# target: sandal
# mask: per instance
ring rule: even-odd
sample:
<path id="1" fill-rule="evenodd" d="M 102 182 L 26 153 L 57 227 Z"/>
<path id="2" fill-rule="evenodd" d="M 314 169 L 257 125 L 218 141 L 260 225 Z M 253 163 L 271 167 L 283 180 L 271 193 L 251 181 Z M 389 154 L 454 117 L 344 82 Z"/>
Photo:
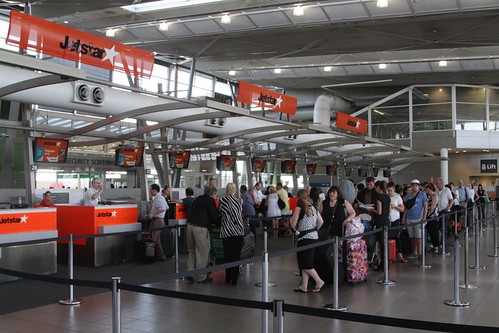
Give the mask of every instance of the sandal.
<path id="1" fill-rule="evenodd" d="M 320 287 L 317 287 L 317 284 L 316 287 L 311 291 L 314 293 L 319 293 L 325 285 L 325 283 L 324 281 Z"/>
<path id="2" fill-rule="evenodd" d="M 401 258 L 400 260 L 399 258 L 399 262 L 402 263 L 407 263 L 408 262 L 405 258 Z"/>

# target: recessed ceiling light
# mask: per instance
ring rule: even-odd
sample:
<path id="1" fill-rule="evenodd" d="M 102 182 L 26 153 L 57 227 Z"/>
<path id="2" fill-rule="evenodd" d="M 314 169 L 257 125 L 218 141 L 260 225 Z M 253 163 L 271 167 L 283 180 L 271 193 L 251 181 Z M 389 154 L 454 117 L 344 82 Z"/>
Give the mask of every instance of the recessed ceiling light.
<path id="1" fill-rule="evenodd" d="M 166 22 L 162 22 L 161 24 L 160 22 L 159 29 L 161 31 L 168 31 L 169 27 L 168 23 Z"/>
<path id="2" fill-rule="evenodd" d="M 295 7 L 293 11 L 293 15 L 296 16 L 303 16 L 304 14 L 304 10 L 302 6 L 300 5 L 299 5 Z"/>
<path id="3" fill-rule="evenodd" d="M 376 6 L 379 8 L 384 8 L 388 7 L 388 0 L 377 0 Z"/>
<path id="4" fill-rule="evenodd" d="M 231 23 L 231 19 L 229 15 L 228 14 L 224 14 L 221 19 L 221 23 L 224 24 L 229 24 Z"/>
<path id="5" fill-rule="evenodd" d="M 64 24 L 68 24 L 70 22 L 66 20 L 63 21 Z"/>
<path id="6" fill-rule="evenodd" d="M 324 69 L 325 72 L 331 72 L 332 70 L 332 66 L 325 66 Z"/>
<path id="7" fill-rule="evenodd" d="M 281 68 L 275 68 L 274 71 L 275 74 L 281 74 L 282 71 Z"/>
<path id="8" fill-rule="evenodd" d="M 235 76 L 236 75 L 236 71 L 232 70 L 230 70 L 229 73 L 230 76 Z"/>
<path id="9" fill-rule="evenodd" d="M 387 67 L 386 63 L 380 63 L 379 65 L 379 69 L 386 69 L 386 65 Z"/>
<path id="10" fill-rule="evenodd" d="M 447 65 L 447 61 L 445 60 L 440 60 L 439 62 L 439 66 L 442 67 L 446 67 Z"/>
<path id="11" fill-rule="evenodd" d="M 115 30 L 113 29 L 107 29 L 105 35 L 106 33 L 106 37 L 115 37 Z"/>

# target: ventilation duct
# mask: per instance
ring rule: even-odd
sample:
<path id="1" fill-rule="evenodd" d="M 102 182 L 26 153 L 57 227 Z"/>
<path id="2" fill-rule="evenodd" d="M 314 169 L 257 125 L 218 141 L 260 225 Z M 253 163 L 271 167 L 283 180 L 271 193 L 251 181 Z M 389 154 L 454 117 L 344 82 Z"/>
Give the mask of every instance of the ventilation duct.
<path id="1" fill-rule="evenodd" d="M 322 125 L 330 128 L 331 119 L 336 117 L 335 116 L 336 111 L 346 112 L 352 108 L 352 102 L 340 97 L 333 94 L 328 93 L 324 93 L 318 97 L 316 101 L 314 106 L 313 119 L 313 123 L 317 125 Z"/>

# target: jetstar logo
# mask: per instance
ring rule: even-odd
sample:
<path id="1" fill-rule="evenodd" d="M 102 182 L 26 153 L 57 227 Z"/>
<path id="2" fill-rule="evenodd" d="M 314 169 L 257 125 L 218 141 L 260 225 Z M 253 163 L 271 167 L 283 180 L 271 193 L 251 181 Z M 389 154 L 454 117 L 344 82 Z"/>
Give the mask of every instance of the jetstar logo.
<path id="1" fill-rule="evenodd" d="M 116 217 L 117 215 L 117 211 L 112 211 L 114 212 L 99 212 L 97 215 L 97 217 Z"/>
<path id="2" fill-rule="evenodd" d="M 22 223 L 27 223 L 27 218 L 29 218 L 25 215 L 21 217 L 11 217 L 1 218 L 0 220 L 0 224 L 5 224 Z"/>
<path id="3" fill-rule="evenodd" d="M 243 104 L 250 105 L 256 105 L 260 107 L 265 107 L 281 113 L 292 115 L 296 114 L 297 104 L 297 99 L 291 96 L 277 92 L 278 91 L 269 90 L 240 80 L 237 100 Z"/>
<path id="4" fill-rule="evenodd" d="M 277 98 L 276 98 L 272 96 L 261 93 L 260 94 L 260 98 L 259 96 L 258 101 L 261 103 L 265 103 L 270 104 L 276 106 L 276 108 L 280 108 L 283 100 L 281 96 L 280 96 Z"/>
<path id="5" fill-rule="evenodd" d="M 96 46 L 92 43 L 82 43 L 80 39 L 74 40 L 70 39 L 70 36 L 66 35 L 64 41 L 59 43 L 60 48 L 72 52 L 78 53 L 82 55 L 86 55 L 90 57 L 97 58 L 101 59 L 101 61 L 109 60 L 112 65 L 114 61 L 114 57 L 119 55 L 119 52 L 115 52 L 115 44 L 110 49 L 106 48 L 100 48 Z"/>
<path id="6" fill-rule="evenodd" d="M 347 125 L 350 126 L 357 128 L 359 128 L 360 124 L 360 121 L 354 121 L 351 119 L 350 118 L 347 122 Z"/>

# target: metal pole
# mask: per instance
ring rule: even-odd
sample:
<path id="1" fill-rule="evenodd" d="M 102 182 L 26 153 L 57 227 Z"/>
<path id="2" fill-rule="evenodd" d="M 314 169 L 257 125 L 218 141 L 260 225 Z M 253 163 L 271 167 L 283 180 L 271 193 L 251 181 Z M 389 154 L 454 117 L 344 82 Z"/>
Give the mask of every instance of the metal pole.
<path id="1" fill-rule="evenodd" d="M 493 244 L 494 252 L 491 256 L 490 254 L 489 257 L 498 257 L 498 248 L 497 243 L 496 216 L 495 201 L 492 201 L 492 208 L 493 210 L 492 214 L 493 232 Z"/>
<path id="2" fill-rule="evenodd" d="M 383 229 L 383 239 L 384 247 L 383 251 L 384 265 L 384 278 L 383 280 L 379 280 L 375 283 L 383 285 L 392 286 L 396 284 L 396 282 L 394 281 L 389 280 L 388 273 L 388 226 L 384 226 Z"/>
<path id="3" fill-rule="evenodd" d="M 283 315 L 284 317 L 283 306 L 284 300 L 274 300 L 273 305 L 274 320 L 273 321 L 273 333 L 283 333 Z"/>
<path id="4" fill-rule="evenodd" d="M 112 277 L 112 333 L 121 333 L 121 301 L 120 290 L 118 287 L 118 283 L 121 283 L 121 277 Z"/>
<path id="5" fill-rule="evenodd" d="M 443 215 L 442 216 L 442 251 L 441 255 L 444 256 L 448 256 L 451 254 L 446 251 L 446 225 L 447 227 L 446 222 L 448 216 L 449 218 L 450 214 L 451 213 L 447 213 Z"/>
<path id="6" fill-rule="evenodd" d="M 267 249 L 268 243 L 268 239 L 267 226 L 264 226 L 264 231 L 263 235 L 264 239 L 264 248 L 262 254 L 262 256 L 266 254 L 267 258 L 263 263 L 264 263 L 264 269 L 266 264 L 267 269 L 266 282 L 265 280 L 264 282 L 262 277 L 262 282 L 255 283 L 255 286 L 259 287 L 263 287 L 265 284 L 267 287 L 263 289 L 267 289 L 267 296 L 268 294 L 268 287 L 273 287 L 277 286 L 277 283 L 268 281 L 268 247 Z M 262 269 L 262 276 L 264 272 Z"/>
<path id="7" fill-rule="evenodd" d="M 326 304 L 323 308 L 327 310 L 338 311 L 346 311 L 348 307 L 347 306 L 339 305 L 338 281 L 338 268 L 339 262 L 338 255 L 339 237 L 335 235 L 333 245 L 334 248 L 333 253 L 334 258 L 333 281 L 333 303 Z M 342 240 L 345 242 L 347 240 Z"/>
<path id="8" fill-rule="evenodd" d="M 178 224 L 176 224 L 175 227 L 175 272 L 178 273 L 179 273 L 179 243 L 180 233 L 180 229 Z"/>
<path id="9" fill-rule="evenodd" d="M 427 265 L 426 262 L 426 239 L 425 228 L 425 224 L 423 221 L 420 223 L 421 233 L 421 246 L 422 250 L 421 257 L 421 263 L 419 266 L 419 267 L 424 268 L 431 268 L 431 265 Z"/>
<path id="10" fill-rule="evenodd" d="M 468 220 L 468 209 L 464 209 L 464 223 L 465 227 L 464 238 L 465 238 L 464 242 L 464 284 L 460 285 L 460 288 L 467 289 L 477 289 L 478 287 L 469 283 L 468 272 L 468 264 L 469 242 L 469 235 Z"/>
<path id="11" fill-rule="evenodd" d="M 73 259 L 73 234 L 69 234 L 68 249 L 68 276 L 69 280 L 72 280 L 74 271 L 73 268 L 74 264 Z M 80 298 L 76 299 L 73 298 L 73 284 L 69 284 L 69 298 L 65 300 L 59 300 L 59 304 L 66 305 L 78 305 L 82 303 L 83 299 Z"/>
<path id="12" fill-rule="evenodd" d="M 268 302 L 268 254 L 265 250 L 262 255 L 262 301 L 264 302 Z M 268 315 L 267 310 L 263 310 L 262 315 L 262 332 L 267 333 L 268 331 Z"/>
<path id="13" fill-rule="evenodd" d="M 469 302 L 461 302 L 459 299 L 459 258 L 459 236 L 457 232 L 457 219 L 456 222 L 456 226 L 454 246 L 454 300 L 444 300 L 444 304 L 451 306 L 458 307 L 465 307 L 469 306 Z"/>
<path id="14" fill-rule="evenodd" d="M 474 227 L 475 239 L 475 264 L 474 266 L 470 266 L 471 269 L 475 269 L 480 270 L 486 269 L 486 267 L 480 265 L 480 239 L 479 235 L 480 231 L 480 221 L 475 221 Z M 475 209 L 475 207 L 473 207 L 473 212 Z"/>

